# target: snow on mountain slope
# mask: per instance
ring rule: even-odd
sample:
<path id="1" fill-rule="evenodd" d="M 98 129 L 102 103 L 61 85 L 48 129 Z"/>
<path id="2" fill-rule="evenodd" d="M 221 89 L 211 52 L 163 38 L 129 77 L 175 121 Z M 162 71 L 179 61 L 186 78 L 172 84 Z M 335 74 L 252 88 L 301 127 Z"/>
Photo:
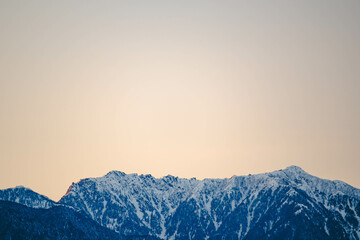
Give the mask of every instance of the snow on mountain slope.
<path id="1" fill-rule="evenodd" d="M 177 207 L 182 199 L 185 199 L 199 181 L 193 180 L 181 179 L 170 176 L 165 177 L 161 179 L 157 179 L 149 175 L 139 175 L 133 174 L 127 175 L 121 172 L 113 171 L 101 178 L 95 178 L 85 179 L 76 184 L 74 184 L 69 193 L 60 200 L 60 203 L 66 204 L 85 211 L 94 219 L 101 223 L 101 224 L 124 234 L 132 234 L 136 232 L 145 235 L 153 231 L 157 235 L 164 237 L 166 232 L 165 225 L 165 220 Z"/>
<path id="2" fill-rule="evenodd" d="M 28 188 L 26 188 L 22 186 L 16 186 L 18 187 L 1 190 L 0 191 L 0 200 L 8 201 L 13 202 L 19 203 L 26 206 L 34 208 L 49 208 L 55 205 L 56 203 L 45 196 L 42 195 L 35 192 Z"/>
<path id="3" fill-rule="evenodd" d="M 311 175 L 302 170 L 300 167 L 294 166 L 290 166 L 284 170 L 277 171 L 268 174 L 273 175 L 277 175 L 278 178 L 286 178 L 290 180 L 293 186 L 305 191 L 313 197 L 317 198 L 318 194 L 322 194 L 327 196 L 340 194 L 341 195 L 346 195 L 354 197 L 360 199 L 360 190 L 353 187 L 341 181 L 337 180 L 333 181 L 319 178 Z"/>
<path id="4" fill-rule="evenodd" d="M 73 185 L 65 196 L 60 200 L 61 204 L 69 205 L 85 212 L 100 224 L 125 235 L 140 234 L 157 236 L 164 239 L 219 239 L 223 237 L 227 239 L 243 239 L 272 238 L 292 238 L 296 236 L 302 239 L 360 239 L 360 190 L 339 181 L 330 181 L 311 176 L 298 167 L 292 166 L 282 170 L 268 173 L 245 176 L 235 176 L 224 179 L 206 179 L 202 180 L 177 178 L 170 175 L 159 179 L 148 175 L 127 174 L 117 171 L 109 172 L 105 177 L 84 179 Z M 308 228 L 310 231 L 298 231 L 302 228 Z"/>

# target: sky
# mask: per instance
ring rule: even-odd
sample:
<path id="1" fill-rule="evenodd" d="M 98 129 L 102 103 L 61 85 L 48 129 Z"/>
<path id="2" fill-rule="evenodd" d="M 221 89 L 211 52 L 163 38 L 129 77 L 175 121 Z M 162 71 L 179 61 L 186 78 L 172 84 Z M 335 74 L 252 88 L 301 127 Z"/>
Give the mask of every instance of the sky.
<path id="1" fill-rule="evenodd" d="M 0 0 L 0 189 L 23 185 L 58 201 L 71 183 L 87 177 L 100 177 L 112 170 L 162 177 L 169 174 L 181 177 L 220 178 L 274 171 L 294 164 L 316 176 L 329 179 L 338 179 L 360 188 L 360 0 L 336 1 L 331 0 L 303 1 L 215 1 L 208 0 L 184 1 L 22 1 Z"/>

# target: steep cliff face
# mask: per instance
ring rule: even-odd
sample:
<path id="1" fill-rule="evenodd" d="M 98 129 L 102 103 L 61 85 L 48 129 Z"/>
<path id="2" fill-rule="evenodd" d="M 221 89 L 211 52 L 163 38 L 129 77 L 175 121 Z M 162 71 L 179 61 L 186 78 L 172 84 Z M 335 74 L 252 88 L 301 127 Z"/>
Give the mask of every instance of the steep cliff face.
<path id="1" fill-rule="evenodd" d="M 317 178 L 308 174 L 298 167 L 294 166 L 282 170 L 263 174 L 244 176 L 236 176 L 226 179 L 185 179 L 169 176 L 158 179 L 148 175 L 125 174 L 114 170 L 103 177 L 85 179 L 73 185 L 68 193 L 58 202 L 83 211 L 89 216 L 102 225 L 125 235 L 140 234 L 157 236 L 163 239 L 296 239 L 360 239 L 360 191 L 340 181 L 331 181 Z"/>

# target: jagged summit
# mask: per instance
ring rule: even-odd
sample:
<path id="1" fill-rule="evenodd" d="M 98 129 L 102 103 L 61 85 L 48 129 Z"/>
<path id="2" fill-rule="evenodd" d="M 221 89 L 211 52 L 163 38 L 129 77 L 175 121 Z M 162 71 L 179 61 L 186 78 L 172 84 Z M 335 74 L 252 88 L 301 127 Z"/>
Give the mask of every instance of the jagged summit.
<path id="1" fill-rule="evenodd" d="M 294 165 L 292 165 L 290 166 L 286 168 L 285 167 L 285 171 L 288 171 L 302 173 L 306 173 L 301 167 Z"/>
<path id="2" fill-rule="evenodd" d="M 113 170 L 104 175 L 104 177 L 116 177 L 133 176 L 137 176 L 141 178 L 155 178 L 153 175 L 149 174 L 140 174 L 134 173 L 128 174 L 124 172 L 116 170 Z M 168 175 L 162 177 L 159 179 L 171 179 L 176 180 L 174 179 L 179 179 L 179 177 L 168 174 Z"/>
<path id="3" fill-rule="evenodd" d="M 195 178 L 181 178 L 171 175 L 164 176 L 160 178 L 156 178 L 150 174 L 141 174 L 139 175 L 135 173 L 127 174 L 124 172 L 115 170 L 111 171 L 102 177 L 92 178 L 86 178 L 81 180 L 77 183 L 73 183 L 69 188 L 64 197 L 70 193 L 74 187 L 77 189 L 78 185 L 84 183 L 89 184 L 94 183 L 100 191 L 110 187 L 120 189 L 124 186 L 128 186 L 135 185 L 139 188 L 146 188 L 154 186 L 157 187 L 164 184 L 175 183 L 181 189 L 183 184 L 194 187 L 200 184 L 201 185 L 208 184 L 208 182 L 226 182 L 226 185 L 230 185 L 237 180 L 241 179 L 249 184 L 255 184 L 267 188 L 272 188 L 286 185 L 300 189 L 310 193 L 320 192 L 327 195 L 333 195 L 337 194 L 350 195 L 360 199 L 360 190 L 353 187 L 341 181 L 336 180 L 334 181 L 319 178 L 308 173 L 300 167 L 292 164 L 291 166 L 271 172 L 255 174 L 243 175 L 238 176 L 234 175 L 230 178 L 220 179 L 206 178 L 202 180 L 199 180 Z M 164 190 L 163 186 L 159 187 Z"/>
<path id="4" fill-rule="evenodd" d="M 222 179 L 220 178 L 206 178 L 202 180 L 198 180 L 196 177 L 188 178 L 180 178 L 180 177 L 169 174 L 168 175 L 157 178 L 150 174 L 143 174 L 131 173 L 129 174 L 122 171 L 117 170 L 114 170 L 110 171 L 102 177 L 104 177 L 119 177 L 132 176 L 136 177 L 138 176 L 141 178 L 145 178 L 164 179 L 162 180 L 169 179 L 175 180 L 178 179 L 183 179 L 201 181 L 215 179 Z M 230 179 L 234 177 L 240 177 L 251 176 L 262 175 L 276 172 L 280 171 L 293 172 L 301 173 L 305 173 L 307 174 L 303 169 L 297 166 L 293 165 L 284 169 L 278 170 L 273 172 L 243 175 L 237 175 L 235 174 L 228 179 Z M 100 177 L 96 177 L 94 178 L 87 178 L 79 180 L 82 181 L 90 179 L 97 179 L 102 178 Z"/>
<path id="5" fill-rule="evenodd" d="M 354 239 L 360 231 L 360 190 L 338 181 L 332 181 L 312 176 L 297 166 L 290 166 L 284 169 L 273 172 L 241 176 L 235 176 L 223 179 L 205 179 L 201 180 L 181 178 L 170 175 L 160 178 L 156 178 L 149 174 L 128 174 L 118 171 L 111 171 L 103 177 L 83 179 L 72 187 L 69 193 L 61 199 L 60 204 L 71 206 L 86 213 L 100 224 L 125 235 L 138 234 L 157 236 L 162 239 L 188 239 L 189 232 L 193 233 L 193 238 L 200 239 L 218 235 L 226 236 L 230 239 L 264 239 L 257 234 L 263 231 L 266 235 L 270 225 L 274 225 L 285 214 L 299 218 L 303 221 L 298 227 L 308 226 L 311 230 L 312 218 L 318 219 L 318 231 L 320 235 L 313 239 L 327 239 L 326 235 L 338 239 Z M 357 220 L 359 225 L 352 225 L 345 220 L 350 217 Z M 332 233 L 334 229 L 346 229 L 339 235 Z M 287 230 L 281 228 L 285 223 L 278 222 L 278 232 Z M 340 223 L 329 222 L 329 219 L 337 219 Z M 277 234 L 274 239 L 284 237 Z M 267 216 L 270 220 L 263 219 L 262 216 Z M 295 221 L 293 217 L 287 221 Z M 293 222 L 294 226 L 299 222 Z M 261 225 L 261 229 L 256 228 Z"/>
<path id="6" fill-rule="evenodd" d="M 123 176 L 127 175 L 123 172 L 121 171 L 113 170 L 111 171 L 105 175 L 105 177 L 118 176 Z"/>
<path id="7" fill-rule="evenodd" d="M 104 175 L 104 177 L 115 176 L 115 177 L 119 176 L 121 177 L 129 175 L 136 176 L 145 177 L 156 178 L 150 174 L 140 174 L 134 173 L 128 174 L 122 171 L 114 170 L 113 170 Z M 280 171 L 284 171 L 290 173 L 296 173 L 309 174 L 300 167 L 295 165 L 290 165 L 292 166 L 287 167 L 284 169 L 274 171 L 268 173 L 272 173 Z M 180 177 L 169 174 L 167 175 L 159 178 L 162 179 L 179 179 Z M 234 175 L 230 177 L 237 177 L 253 175 L 262 175 L 267 173 L 258 173 L 258 174 L 238 175 L 234 174 Z M 215 179 L 213 178 L 206 178 L 203 180 L 208 179 Z M 192 179 L 196 179 L 194 176 L 193 178 L 189 178 L 190 180 Z M 215 178 L 218 179 L 220 178 Z"/>
<path id="8" fill-rule="evenodd" d="M 219 179 L 206 178 L 202 180 L 181 178 L 169 175 L 160 178 L 156 178 L 149 174 L 129 174 L 119 171 L 111 171 L 102 177 L 94 178 L 86 178 L 72 184 L 59 202 L 55 203 L 49 199 L 26 188 L 20 187 L 10 189 L 0 190 L 0 199 L 17 202 L 34 208 L 48 208 L 58 205 L 67 206 L 77 211 L 85 214 L 100 224 L 123 235 L 130 236 L 155 236 L 159 238 L 168 240 L 181 239 L 216 239 L 220 236 L 230 239 L 360 239 L 360 190 L 340 181 L 332 181 L 312 176 L 296 165 L 272 172 Z"/>

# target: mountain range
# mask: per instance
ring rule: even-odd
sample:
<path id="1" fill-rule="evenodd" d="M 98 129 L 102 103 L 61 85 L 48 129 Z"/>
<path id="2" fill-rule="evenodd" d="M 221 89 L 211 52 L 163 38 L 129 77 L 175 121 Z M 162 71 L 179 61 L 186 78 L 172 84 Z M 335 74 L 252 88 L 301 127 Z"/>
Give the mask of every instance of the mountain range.
<path id="1" fill-rule="evenodd" d="M 112 171 L 102 177 L 83 179 L 71 185 L 65 195 L 57 202 L 23 187 L 0 190 L 0 239 L 71 239 L 72 235 L 79 239 L 212 239 L 352 239 L 360 240 L 360 190 L 340 181 L 332 181 L 318 178 L 307 173 L 297 166 L 291 166 L 285 169 L 268 173 L 234 177 L 222 179 L 207 179 L 201 180 L 180 178 L 169 175 L 161 178 L 156 178 L 150 175 L 126 174 L 119 171 Z M 14 232 L 23 232 L 30 236 L 37 236 L 37 238 L 16 238 Z"/>

